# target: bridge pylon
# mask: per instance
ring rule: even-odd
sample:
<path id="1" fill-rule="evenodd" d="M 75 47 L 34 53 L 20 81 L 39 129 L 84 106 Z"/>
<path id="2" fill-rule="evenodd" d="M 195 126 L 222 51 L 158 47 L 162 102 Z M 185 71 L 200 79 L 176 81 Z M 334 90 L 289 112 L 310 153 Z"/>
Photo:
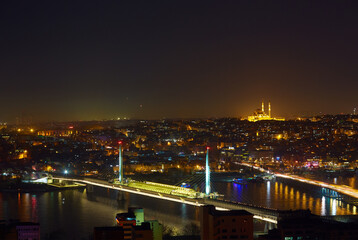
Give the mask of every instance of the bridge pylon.
<path id="1" fill-rule="evenodd" d="M 206 160 L 206 180 L 205 191 L 206 195 L 209 195 L 211 193 L 210 178 L 210 174 L 209 157 L 209 151 L 210 147 L 207 147 Z"/>
<path id="2" fill-rule="evenodd" d="M 122 183 L 123 181 L 123 161 L 122 146 L 122 141 L 120 141 L 118 142 L 119 146 L 119 166 L 118 164 L 119 168 L 119 183 Z"/>

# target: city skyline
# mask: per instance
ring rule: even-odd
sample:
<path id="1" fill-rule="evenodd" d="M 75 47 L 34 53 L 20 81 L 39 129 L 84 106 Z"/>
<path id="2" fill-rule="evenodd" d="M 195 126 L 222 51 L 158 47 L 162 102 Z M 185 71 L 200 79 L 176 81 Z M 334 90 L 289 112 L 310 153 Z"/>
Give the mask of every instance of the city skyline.
<path id="1" fill-rule="evenodd" d="M 261 105 L 257 104 L 257 107 L 253 108 L 250 115 L 243 116 L 239 115 L 235 116 L 224 115 L 220 116 L 200 116 L 192 117 L 188 116 L 174 117 L 151 117 L 147 118 L 138 116 L 133 117 L 130 115 L 121 115 L 105 117 L 101 118 L 81 119 L 41 119 L 43 120 L 34 119 L 31 114 L 27 114 L 17 117 L 11 121 L 5 122 L 7 121 L 0 122 L 0 124 L 21 125 L 26 125 L 41 124 L 53 122 L 62 123 L 80 122 L 103 121 L 129 121 L 127 120 L 140 121 L 142 120 L 147 121 L 172 120 L 209 119 L 216 119 L 231 118 L 241 120 L 247 120 L 251 122 L 254 122 L 262 120 L 283 121 L 295 120 L 314 119 L 315 117 L 331 115 L 332 116 L 345 115 L 349 115 L 356 116 L 356 108 L 352 109 L 351 113 L 336 113 L 330 114 L 319 112 L 305 112 L 300 115 L 286 114 L 286 118 L 279 117 L 271 115 L 272 108 L 271 107 L 271 102 L 269 101 L 267 107 L 266 105 L 268 113 L 263 110 L 264 104 L 264 100 L 263 99 Z"/>
<path id="2" fill-rule="evenodd" d="M 0 42 L 2 54 L 0 58 L 0 78 L 4 81 L 0 93 L 1 110 L 0 122 L 16 122 L 16 118 L 31 118 L 33 122 L 46 121 L 96 120 L 121 118 L 144 119 L 227 117 L 246 117 L 260 106 L 261 98 L 274 104 L 273 115 L 287 118 L 305 115 L 352 113 L 358 102 L 355 92 L 358 74 L 354 64 L 358 50 L 356 3 L 349 1 L 342 2 L 328 1 L 324 4 L 308 2 L 283 2 L 268 3 L 264 1 L 215 3 L 208 1 L 205 5 L 198 3 L 170 2 L 165 4 L 117 2 L 97 3 L 90 1 L 85 4 L 74 2 L 68 4 L 56 2 L 36 3 L 24 1 L 18 4 L 7 2 L 1 10 L 0 26 L 3 32 Z"/>

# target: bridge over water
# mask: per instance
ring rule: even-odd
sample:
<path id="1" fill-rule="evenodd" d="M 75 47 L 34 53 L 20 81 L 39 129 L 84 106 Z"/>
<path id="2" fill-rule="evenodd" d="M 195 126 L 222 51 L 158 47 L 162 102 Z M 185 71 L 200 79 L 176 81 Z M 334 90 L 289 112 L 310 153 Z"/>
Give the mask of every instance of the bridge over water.
<path id="1" fill-rule="evenodd" d="M 308 184 L 317 187 L 321 188 L 322 195 L 330 198 L 334 198 L 339 199 L 349 204 L 353 205 L 358 206 L 358 190 L 353 188 L 349 186 L 343 185 L 331 184 L 326 182 L 310 179 L 295 175 L 290 174 L 278 173 L 274 173 L 275 176 L 280 178 L 294 181 L 300 183 Z M 251 164 L 243 163 L 239 164 L 241 165 L 254 168 L 262 172 L 269 172 L 269 170 Z"/>
<path id="2" fill-rule="evenodd" d="M 212 205 L 221 210 L 246 210 L 254 214 L 254 218 L 262 220 L 271 223 L 277 224 L 279 214 L 278 210 L 255 205 L 231 201 L 215 198 L 213 192 L 212 194 L 210 182 L 209 147 L 207 147 L 206 155 L 205 178 L 205 193 L 201 193 L 197 192 L 192 189 L 179 188 L 176 186 L 150 182 L 143 181 L 137 182 L 132 181 L 128 183 L 124 178 L 123 171 L 122 142 L 119 142 L 119 158 L 118 156 L 119 164 L 118 179 L 115 183 L 111 183 L 101 180 L 95 179 L 63 178 L 53 178 L 62 181 L 71 181 L 86 184 L 89 186 L 94 186 L 126 192 L 164 200 L 187 204 L 195 206 Z"/>
<path id="3" fill-rule="evenodd" d="M 254 214 L 254 218 L 262 220 L 271 223 L 277 224 L 278 219 L 281 211 L 261 206 L 257 206 L 250 204 L 225 200 L 219 198 L 215 198 L 215 194 L 211 192 L 210 180 L 209 157 L 209 148 L 207 148 L 205 178 L 205 193 L 196 192 L 192 189 L 181 188 L 177 186 L 151 182 L 143 181 L 127 181 L 123 176 L 123 169 L 122 146 L 120 141 L 119 144 L 119 168 L 118 179 L 114 183 L 110 183 L 103 180 L 86 178 L 83 179 L 77 178 L 60 177 L 54 178 L 60 181 L 69 181 L 86 184 L 90 189 L 94 186 L 126 192 L 164 200 L 187 204 L 195 206 L 212 205 L 221 210 L 246 210 Z M 341 186 L 333 186 L 333 185 L 301 178 L 295 176 L 291 176 L 280 174 L 276 174 L 277 177 L 288 178 L 296 181 L 303 182 L 332 190 L 349 195 L 352 197 L 358 196 L 358 193 L 353 193 Z M 247 166 L 256 168 L 262 171 L 267 171 L 267 170 L 248 164 L 241 164 Z"/>
<path id="4" fill-rule="evenodd" d="M 254 218 L 257 219 L 272 223 L 277 224 L 278 212 L 276 209 L 272 209 L 243 203 L 224 200 L 207 198 L 206 197 L 200 198 L 193 198 L 162 193 L 154 191 L 147 189 L 131 187 L 124 185 L 115 184 L 109 183 L 103 180 L 91 179 L 64 178 L 63 178 L 56 177 L 52 178 L 61 181 L 66 181 L 77 182 L 89 185 L 90 186 L 94 186 L 126 192 L 145 196 L 153 198 L 187 204 L 195 206 L 212 205 L 216 207 L 220 210 L 246 210 L 254 214 Z"/>

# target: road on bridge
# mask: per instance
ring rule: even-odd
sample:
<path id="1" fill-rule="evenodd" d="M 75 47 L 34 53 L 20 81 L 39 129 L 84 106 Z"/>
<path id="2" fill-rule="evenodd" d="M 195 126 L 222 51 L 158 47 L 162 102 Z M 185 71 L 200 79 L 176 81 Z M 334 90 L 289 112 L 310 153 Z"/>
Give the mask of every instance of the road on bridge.
<path id="1" fill-rule="evenodd" d="M 345 185 L 341 185 L 331 184 L 324 182 L 321 181 L 304 178 L 296 175 L 279 173 L 274 173 L 266 169 L 250 164 L 244 163 L 240 163 L 240 165 L 246 166 L 251 168 L 251 167 L 260 171 L 276 175 L 278 177 L 289 179 L 309 184 L 324 188 L 330 189 L 339 193 L 344 194 L 350 197 L 358 199 L 358 190 Z"/>
<path id="2" fill-rule="evenodd" d="M 154 198 L 182 203 L 192 205 L 194 206 L 213 205 L 219 210 L 246 210 L 254 214 L 254 218 L 262 220 L 268 222 L 272 223 L 277 224 L 278 211 L 275 209 L 266 208 L 237 202 L 222 200 L 206 198 L 190 198 L 173 195 L 165 194 L 143 189 L 138 189 L 128 186 L 109 183 L 103 180 L 93 179 L 86 179 L 66 178 L 54 177 L 54 179 L 65 181 L 70 181 L 83 183 L 100 187 L 122 191 Z"/>

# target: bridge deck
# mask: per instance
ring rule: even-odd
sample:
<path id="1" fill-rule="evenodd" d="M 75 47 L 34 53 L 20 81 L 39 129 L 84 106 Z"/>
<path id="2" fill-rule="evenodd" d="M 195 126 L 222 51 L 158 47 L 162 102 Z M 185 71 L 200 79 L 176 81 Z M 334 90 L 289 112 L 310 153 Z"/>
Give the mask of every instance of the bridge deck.
<path id="1" fill-rule="evenodd" d="M 348 186 L 344 185 L 342 185 L 332 184 L 316 180 L 309 179 L 305 178 L 295 175 L 287 174 L 275 173 L 276 176 L 282 178 L 294 180 L 300 182 L 309 184 L 320 187 L 329 189 L 350 197 L 358 199 L 358 190 Z M 269 172 L 269 170 L 250 164 L 246 163 L 240 163 L 240 166 L 241 165 L 254 168 L 262 172 Z"/>
<path id="2" fill-rule="evenodd" d="M 171 195 L 171 194 L 152 191 L 147 189 L 141 189 L 123 185 L 118 185 L 109 183 L 102 180 L 90 179 L 81 179 L 59 178 L 53 178 L 55 179 L 78 182 L 106 188 L 118 190 L 140 195 L 142 195 L 159 199 L 172 201 L 191 205 L 196 206 L 201 206 L 209 204 L 217 207 L 222 210 L 246 210 L 254 214 L 254 218 L 277 224 L 277 210 L 236 202 L 215 199 L 205 198 L 190 198 L 182 196 Z"/>

